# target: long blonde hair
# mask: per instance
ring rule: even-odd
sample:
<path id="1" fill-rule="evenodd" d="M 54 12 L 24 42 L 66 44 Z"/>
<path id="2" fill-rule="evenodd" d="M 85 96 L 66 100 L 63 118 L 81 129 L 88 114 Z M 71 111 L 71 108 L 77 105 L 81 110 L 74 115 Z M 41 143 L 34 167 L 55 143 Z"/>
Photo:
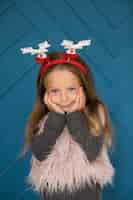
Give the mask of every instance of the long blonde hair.
<path id="1" fill-rule="evenodd" d="M 37 88 L 36 99 L 32 109 L 32 111 L 28 118 L 28 120 L 25 131 L 24 146 L 22 155 L 23 154 L 25 154 L 27 150 L 30 146 L 33 140 L 34 135 L 37 133 L 37 126 L 42 117 L 46 115 L 49 110 L 48 109 L 46 105 L 44 104 L 43 99 L 45 92 L 45 79 L 50 72 L 57 69 L 63 70 L 64 69 L 72 72 L 78 76 L 76 77 L 80 80 L 86 95 L 86 107 L 84 111 L 85 114 L 88 122 L 88 128 L 89 128 L 92 135 L 97 136 L 104 133 L 105 137 L 104 143 L 108 148 L 112 146 L 113 142 L 113 129 L 111 121 L 107 107 L 100 98 L 96 95 L 96 91 L 93 78 L 92 76 L 92 72 L 90 71 L 90 67 L 85 63 L 81 57 L 78 57 L 77 60 L 85 66 L 88 70 L 88 74 L 84 75 L 80 70 L 71 64 L 57 64 L 53 67 L 50 67 L 46 72 L 44 77 L 40 77 L 39 72 L 38 75 L 36 85 Z M 63 56 L 63 52 L 52 52 L 47 55 L 51 60 L 54 59 L 60 58 Z"/>

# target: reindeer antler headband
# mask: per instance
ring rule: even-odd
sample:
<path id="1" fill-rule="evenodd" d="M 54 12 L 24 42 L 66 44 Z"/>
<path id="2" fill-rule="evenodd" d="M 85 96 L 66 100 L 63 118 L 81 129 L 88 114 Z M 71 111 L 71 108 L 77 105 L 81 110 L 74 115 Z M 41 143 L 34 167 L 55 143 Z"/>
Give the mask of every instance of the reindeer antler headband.
<path id="1" fill-rule="evenodd" d="M 22 48 L 21 49 L 22 53 L 24 54 L 29 53 L 32 55 L 37 54 L 36 61 L 38 64 L 42 64 L 39 72 L 41 76 L 45 76 L 44 75 L 48 68 L 53 66 L 57 64 L 66 63 L 72 64 L 76 67 L 80 69 L 84 74 L 87 74 L 88 72 L 88 70 L 79 62 L 75 59 L 79 57 L 79 54 L 76 53 L 76 49 L 81 49 L 85 46 L 89 46 L 91 44 L 91 40 L 84 40 L 77 42 L 79 43 L 74 44 L 74 42 L 72 41 L 67 40 L 63 40 L 61 44 L 63 47 L 64 45 L 64 49 L 67 49 L 64 53 L 62 58 L 58 58 L 53 60 L 50 60 L 47 56 L 46 52 L 48 52 L 48 50 L 47 48 L 51 46 L 47 41 L 45 41 L 41 43 L 38 44 L 39 49 L 33 49 L 32 47 Z"/>

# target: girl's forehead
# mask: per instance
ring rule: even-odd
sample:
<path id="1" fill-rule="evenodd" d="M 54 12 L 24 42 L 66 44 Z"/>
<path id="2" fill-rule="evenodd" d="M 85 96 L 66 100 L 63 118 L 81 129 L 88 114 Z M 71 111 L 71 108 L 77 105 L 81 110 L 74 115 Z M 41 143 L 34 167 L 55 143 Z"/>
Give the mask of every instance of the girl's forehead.
<path id="1" fill-rule="evenodd" d="M 61 86 L 75 85 L 75 86 L 80 84 L 80 81 L 78 77 L 73 73 L 69 71 L 65 70 L 57 70 L 59 71 L 54 71 L 49 74 L 48 75 L 46 79 L 45 84 L 48 86 L 46 87 L 51 87 L 57 85 L 55 86 L 59 86 L 63 85 Z"/>

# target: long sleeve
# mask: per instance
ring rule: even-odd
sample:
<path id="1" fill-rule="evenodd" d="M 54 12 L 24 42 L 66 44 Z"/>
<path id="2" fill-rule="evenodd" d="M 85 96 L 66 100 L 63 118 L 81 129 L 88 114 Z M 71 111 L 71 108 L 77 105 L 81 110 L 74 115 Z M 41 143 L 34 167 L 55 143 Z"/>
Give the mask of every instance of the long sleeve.
<path id="1" fill-rule="evenodd" d="M 48 113 L 48 117 L 44 125 L 44 127 L 43 132 L 39 135 L 35 136 L 35 137 L 31 145 L 31 150 L 34 156 L 40 161 L 44 160 L 48 154 L 49 154 L 52 149 L 53 146 L 56 142 L 56 140 L 60 135 L 65 125 L 66 120 L 65 115 L 65 114 L 60 113 L 52 111 Z"/>
<path id="2" fill-rule="evenodd" d="M 83 150 L 84 150 L 89 161 L 94 161 L 98 155 L 101 149 L 103 142 L 104 133 L 99 136 L 94 136 L 90 134 L 89 135 L 89 130 L 87 125 L 87 121 L 84 113 L 79 111 L 75 111 L 75 112 L 68 113 L 66 116 L 67 120 L 67 125 L 70 132 L 74 140 L 79 143 Z"/>

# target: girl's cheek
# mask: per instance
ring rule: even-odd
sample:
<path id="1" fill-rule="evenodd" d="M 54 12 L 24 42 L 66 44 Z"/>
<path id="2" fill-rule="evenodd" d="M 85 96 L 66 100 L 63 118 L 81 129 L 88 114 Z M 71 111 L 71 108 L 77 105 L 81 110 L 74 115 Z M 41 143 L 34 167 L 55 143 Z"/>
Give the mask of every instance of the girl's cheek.
<path id="1" fill-rule="evenodd" d="M 75 101 L 78 96 L 78 89 L 77 91 L 73 91 L 75 92 L 70 95 L 70 99 L 73 101 Z"/>
<path id="2" fill-rule="evenodd" d="M 58 97 L 54 95 L 51 94 L 51 96 L 50 94 L 52 102 L 57 103 L 58 103 Z"/>

